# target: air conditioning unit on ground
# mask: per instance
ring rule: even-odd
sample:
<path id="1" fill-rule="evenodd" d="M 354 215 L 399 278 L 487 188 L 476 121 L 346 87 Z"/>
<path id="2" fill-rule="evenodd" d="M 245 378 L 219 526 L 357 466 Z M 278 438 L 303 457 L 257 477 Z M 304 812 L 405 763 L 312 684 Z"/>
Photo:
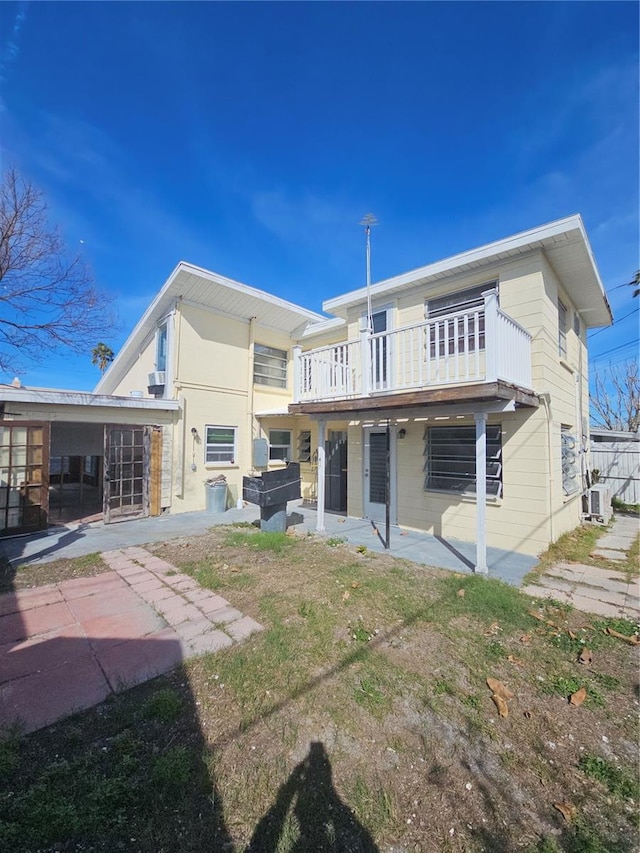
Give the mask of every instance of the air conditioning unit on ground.
<path id="1" fill-rule="evenodd" d="M 153 371 L 148 376 L 148 386 L 165 386 L 165 378 L 166 376 L 165 371 Z"/>
<path id="2" fill-rule="evenodd" d="M 592 518 L 596 518 L 600 520 L 604 523 L 608 523 L 611 518 L 612 513 L 611 492 L 610 487 L 605 484 L 596 484 L 589 489 L 587 494 L 588 500 L 588 513 Z"/>

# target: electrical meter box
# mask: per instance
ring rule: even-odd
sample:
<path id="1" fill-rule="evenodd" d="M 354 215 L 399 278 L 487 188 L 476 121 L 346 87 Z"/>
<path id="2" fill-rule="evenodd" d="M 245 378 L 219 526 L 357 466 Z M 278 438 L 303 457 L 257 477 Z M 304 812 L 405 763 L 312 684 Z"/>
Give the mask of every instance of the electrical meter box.
<path id="1" fill-rule="evenodd" d="M 268 467 L 268 443 L 266 438 L 253 439 L 253 468 L 264 468 Z"/>

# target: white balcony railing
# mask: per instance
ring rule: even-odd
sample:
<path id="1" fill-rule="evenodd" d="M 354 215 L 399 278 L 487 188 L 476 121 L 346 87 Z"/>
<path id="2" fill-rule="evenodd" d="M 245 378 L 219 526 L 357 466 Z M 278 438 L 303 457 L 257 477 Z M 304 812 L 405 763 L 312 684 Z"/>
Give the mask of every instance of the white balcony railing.
<path id="1" fill-rule="evenodd" d="M 484 294 L 484 306 L 373 334 L 367 331 L 362 332 L 359 339 L 303 352 L 300 347 L 294 347 L 294 402 L 316 401 L 367 396 L 461 384 L 494 382 L 499 379 L 531 390 L 531 335 L 498 307 L 496 290 Z"/>

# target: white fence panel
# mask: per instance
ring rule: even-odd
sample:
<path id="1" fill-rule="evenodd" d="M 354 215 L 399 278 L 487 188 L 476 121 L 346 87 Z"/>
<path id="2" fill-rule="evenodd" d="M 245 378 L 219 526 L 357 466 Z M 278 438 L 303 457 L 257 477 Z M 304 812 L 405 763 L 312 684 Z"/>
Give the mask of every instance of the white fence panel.
<path id="1" fill-rule="evenodd" d="M 596 441 L 592 435 L 591 448 L 591 468 L 600 471 L 600 481 L 608 484 L 611 488 L 611 493 L 626 503 L 635 504 L 640 502 L 640 440 L 626 440 Z"/>

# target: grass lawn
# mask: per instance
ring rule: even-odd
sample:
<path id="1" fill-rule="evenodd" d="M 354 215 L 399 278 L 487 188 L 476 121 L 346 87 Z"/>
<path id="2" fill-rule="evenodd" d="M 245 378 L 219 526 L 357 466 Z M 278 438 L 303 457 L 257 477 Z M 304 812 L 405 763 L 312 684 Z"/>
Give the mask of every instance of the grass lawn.
<path id="1" fill-rule="evenodd" d="M 263 533 L 231 526 L 150 548 L 263 624 L 266 630 L 235 649 L 185 662 L 179 671 L 120 694 L 102 705 L 25 738 L 9 732 L 0 746 L 0 851 L 253 851 L 257 853 L 454 851 L 628 853 L 637 849 L 640 788 L 637 771 L 638 648 L 604 632 L 607 626 L 630 636 L 638 626 L 619 620 L 597 620 L 552 602 L 540 603 L 499 582 L 421 567 L 333 540 Z M 60 562 L 46 576 L 73 574 L 73 561 Z M 83 565 L 82 574 L 104 570 L 98 558 Z M 583 688 L 584 702 L 573 706 L 568 698 Z M 577 660 L 586 647 L 593 659 L 584 665 Z"/>

